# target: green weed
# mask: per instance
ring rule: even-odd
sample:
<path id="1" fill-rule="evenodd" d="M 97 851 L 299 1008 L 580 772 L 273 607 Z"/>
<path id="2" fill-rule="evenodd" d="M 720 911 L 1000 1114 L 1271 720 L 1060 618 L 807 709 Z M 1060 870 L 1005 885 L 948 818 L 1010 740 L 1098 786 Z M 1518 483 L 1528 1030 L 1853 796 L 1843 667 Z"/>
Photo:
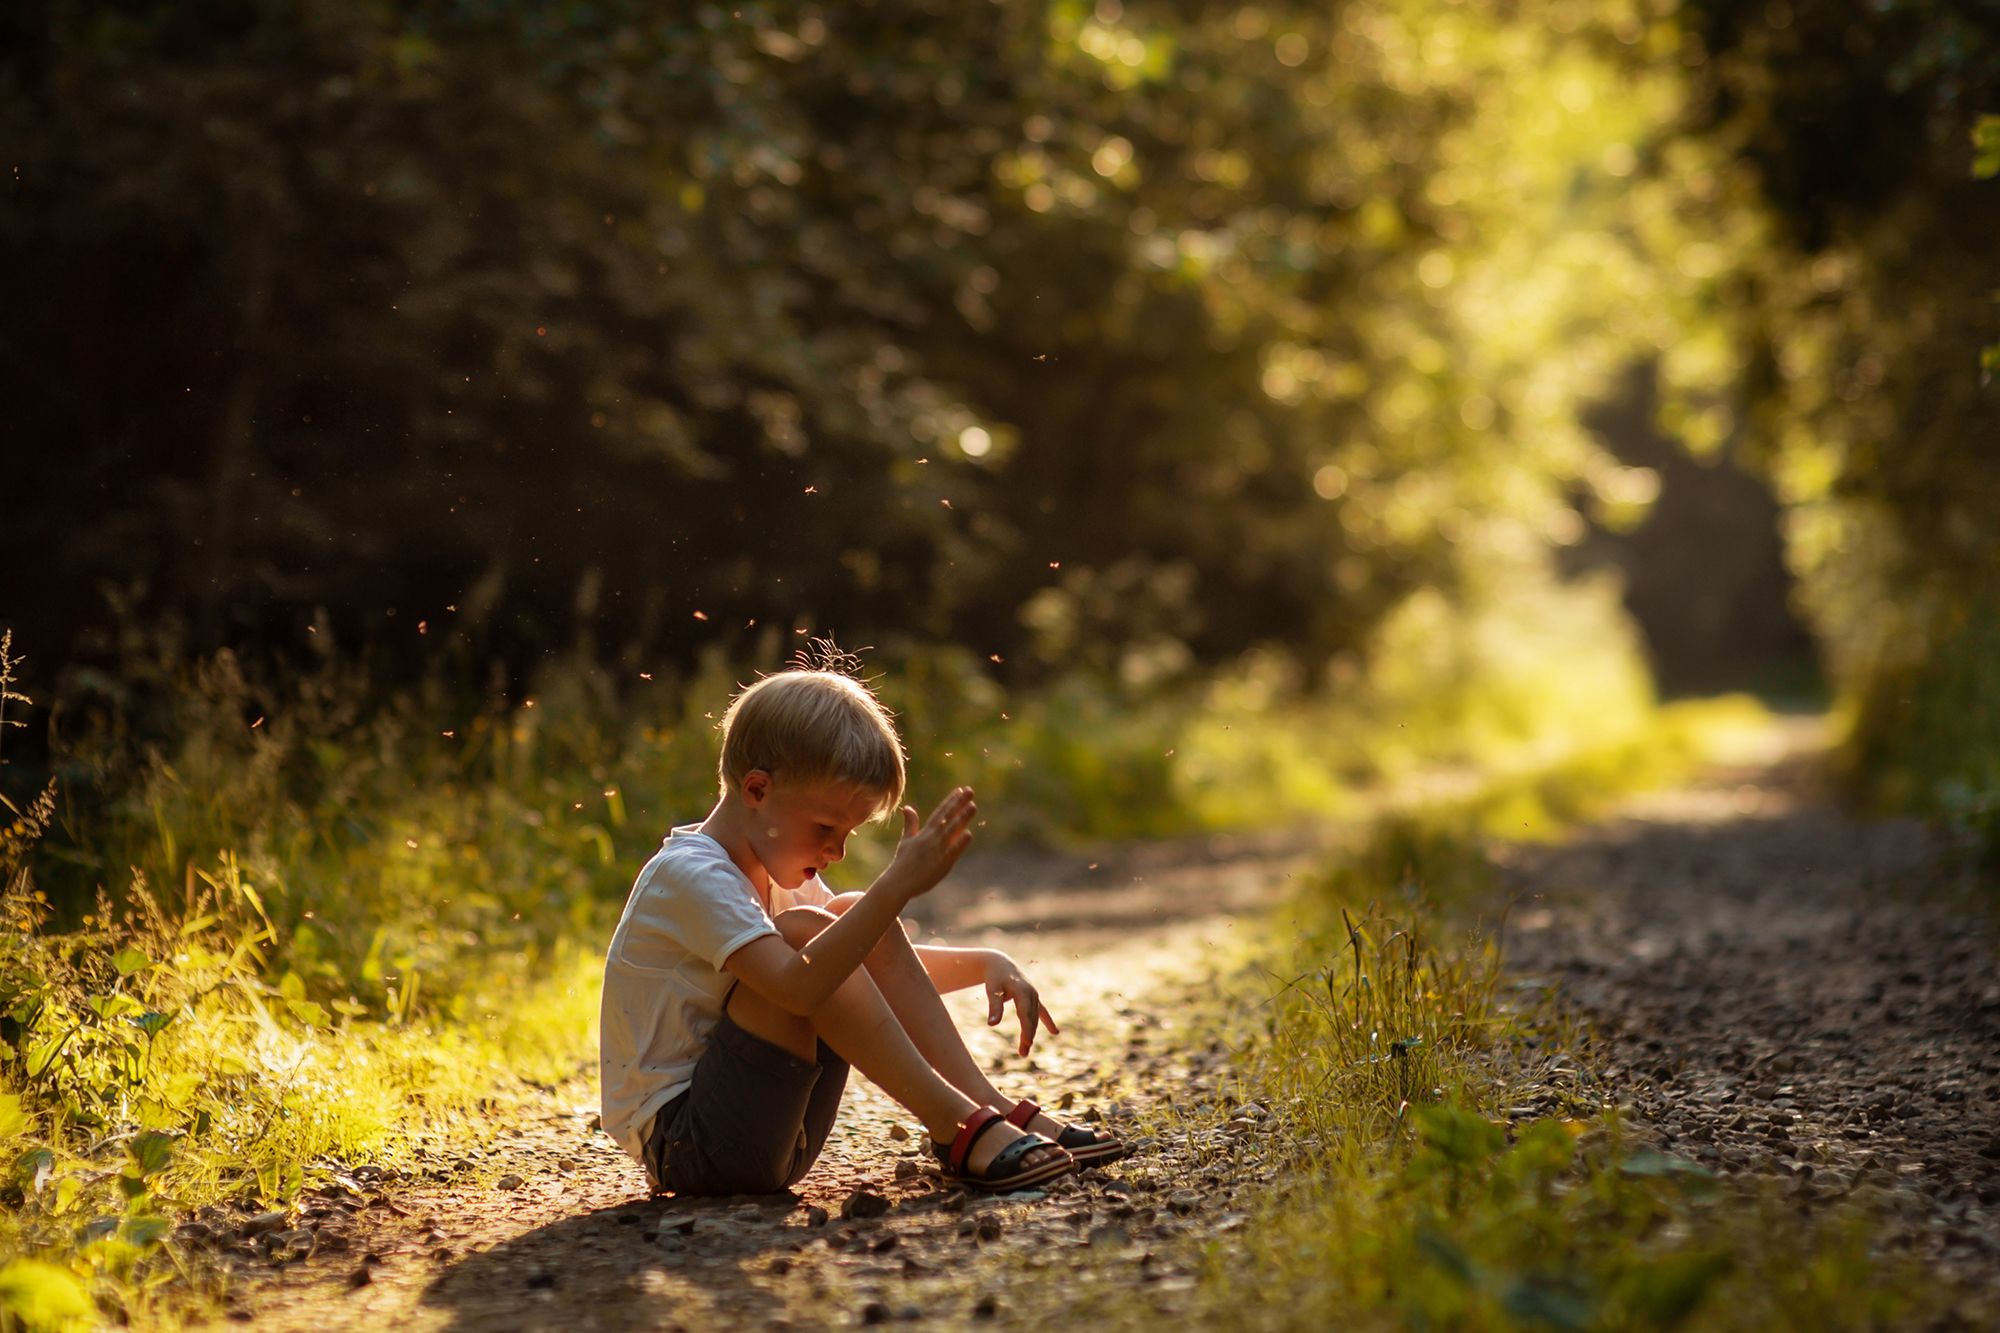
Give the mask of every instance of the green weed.
<path id="1" fill-rule="evenodd" d="M 1500 957 L 1486 929 L 1443 926 L 1494 895 L 1477 831 L 1485 811 L 1474 801 L 1440 815 L 1391 818 L 1296 905 L 1306 929 L 1277 954 L 1303 959 L 1264 994 L 1239 998 L 1263 1023 L 1236 1036 L 1247 1058 L 1234 1094 L 1274 1108 L 1277 1147 L 1292 1162 L 1242 1231 L 1210 1247 L 1198 1294 L 1203 1311 L 1236 1327 L 1474 1328 L 1482 1329 L 1868 1328 L 1945 1316 L 1952 1300 L 1911 1265 L 1884 1255 L 1863 1209 L 1811 1220 L 1776 1188 L 1718 1179 L 1696 1163 L 1629 1144 L 1611 1092 L 1573 1054 L 1583 1043 L 1541 999 L 1501 985 Z M 1560 797 L 1571 778 L 1558 764 L 1548 792 Z"/>

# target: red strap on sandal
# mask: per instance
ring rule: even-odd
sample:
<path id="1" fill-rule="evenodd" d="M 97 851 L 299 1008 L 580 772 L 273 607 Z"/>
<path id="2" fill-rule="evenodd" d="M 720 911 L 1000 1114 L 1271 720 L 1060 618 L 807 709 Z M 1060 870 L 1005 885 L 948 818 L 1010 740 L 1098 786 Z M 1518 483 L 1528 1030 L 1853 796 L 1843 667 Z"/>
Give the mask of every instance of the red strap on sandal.
<path id="1" fill-rule="evenodd" d="M 946 1162 L 949 1171 L 956 1176 L 966 1172 L 966 1160 L 973 1145 L 982 1132 L 991 1124 L 1001 1118 L 998 1113 L 987 1107 L 979 1107 L 962 1124 L 947 1153 Z"/>
<path id="2" fill-rule="evenodd" d="M 1041 1113 L 1041 1108 L 1034 1102 L 1025 1098 L 1018 1101 L 1006 1117 L 1007 1122 L 1025 1130 L 1036 1116 Z"/>

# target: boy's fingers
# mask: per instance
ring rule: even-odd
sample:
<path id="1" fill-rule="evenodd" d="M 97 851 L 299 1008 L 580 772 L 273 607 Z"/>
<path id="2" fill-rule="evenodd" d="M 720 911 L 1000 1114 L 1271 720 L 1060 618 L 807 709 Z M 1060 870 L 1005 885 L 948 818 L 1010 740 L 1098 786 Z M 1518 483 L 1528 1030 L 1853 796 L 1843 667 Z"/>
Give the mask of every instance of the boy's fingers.
<path id="1" fill-rule="evenodd" d="M 989 1012 L 988 1021 L 990 1027 L 996 1025 L 1004 1015 L 1005 1000 L 1003 994 L 997 991 L 989 991 Z"/>
<path id="2" fill-rule="evenodd" d="M 1025 996 L 1017 997 L 1017 1009 L 1021 1016 L 1021 1033 L 1019 1053 L 1024 1056 L 1028 1054 L 1033 1044 L 1036 1027 L 1040 1018 L 1038 997 L 1031 991 Z"/>
<path id="3" fill-rule="evenodd" d="M 1060 1035 L 1060 1029 L 1050 1012 L 1044 1007 L 1041 1012 L 1041 1022 L 1051 1035 Z"/>
<path id="4" fill-rule="evenodd" d="M 901 808 L 904 822 L 904 837 L 914 836 L 920 829 L 918 812 L 915 807 L 906 804 Z"/>

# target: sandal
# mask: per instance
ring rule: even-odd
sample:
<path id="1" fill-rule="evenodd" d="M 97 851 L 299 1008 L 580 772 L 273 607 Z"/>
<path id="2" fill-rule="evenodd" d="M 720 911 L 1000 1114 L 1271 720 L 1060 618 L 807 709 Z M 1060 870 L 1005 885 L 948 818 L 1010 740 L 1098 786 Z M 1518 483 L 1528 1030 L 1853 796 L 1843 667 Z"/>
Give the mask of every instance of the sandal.
<path id="1" fill-rule="evenodd" d="M 982 1106 L 964 1121 L 950 1145 L 931 1140 L 931 1150 L 940 1163 L 945 1180 L 992 1192 L 1006 1192 L 1024 1189 L 1073 1171 L 1077 1163 L 1065 1150 L 1058 1159 L 1030 1165 L 1023 1163 L 1027 1155 L 1038 1148 L 1057 1147 L 1038 1133 L 1024 1132 L 999 1152 L 983 1170 L 975 1171 L 968 1166 L 969 1154 L 976 1141 L 994 1126 L 1008 1124 L 997 1112 Z"/>
<path id="2" fill-rule="evenodd" d="M 1063 1127 L 1055 1141 L 1057 1145 L 1068 1151 L 1079 1167 L 1114 1160 L 1127 1154 L 1127 1145 L 1111 1134 L 1071 1123 Z M 1042 1110 L 1031 1100 L 1021 1099 L 1006 1116 L 1008 1122 L 1024 1130 Z"/>

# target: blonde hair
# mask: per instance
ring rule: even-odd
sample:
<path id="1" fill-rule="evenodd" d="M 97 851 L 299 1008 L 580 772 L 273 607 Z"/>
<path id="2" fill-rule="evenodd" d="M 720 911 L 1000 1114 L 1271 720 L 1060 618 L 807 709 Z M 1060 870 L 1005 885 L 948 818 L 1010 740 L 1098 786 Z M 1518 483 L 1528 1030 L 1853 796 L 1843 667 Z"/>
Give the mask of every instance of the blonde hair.
<path id="1" fill-rule="evenodd" d="M 718 770 L 724 789 L 733 789 L 753 770 L 762 769 L 792 785 L 840 784 L 878 795 L 877 817 L 901 805 L 906 779 L 903 749 L 890 713 L 865 683 L 843 670 L 806 665 L 803 658 L 797 667 L 758 680 L 735 696 L 719 725 L 722 739 Z M 835 667 L 849 666 L 857 661 L 843 654 L 822 656 Z"/>

